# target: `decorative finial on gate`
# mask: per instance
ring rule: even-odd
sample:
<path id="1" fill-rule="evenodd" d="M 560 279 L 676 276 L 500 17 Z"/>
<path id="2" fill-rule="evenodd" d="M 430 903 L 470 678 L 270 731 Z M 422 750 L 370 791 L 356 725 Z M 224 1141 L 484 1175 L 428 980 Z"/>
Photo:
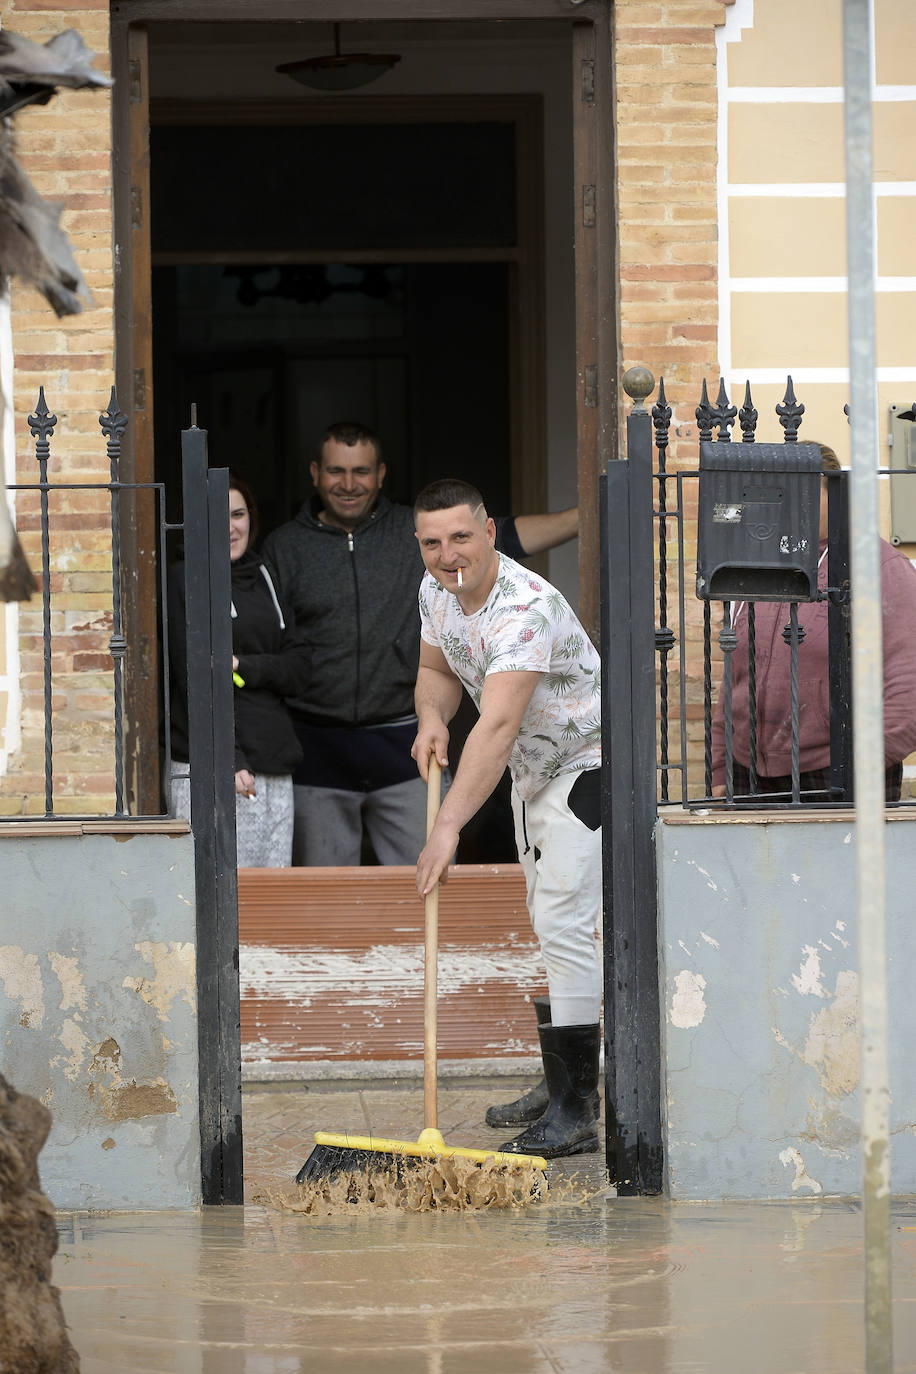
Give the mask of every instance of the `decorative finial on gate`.
<path id="1" fill-rule="evenodd" d="M 777 404 L 776 411 L 780 423 L 783 427 L 785 432 L 785 443 L 797 441 L 797 433 L 806 407 L 796 399 L 791 374 L 787 378 L 787 385 L 782 405 Z"/>
<path id="2" fill-rule="evenodd" d="M 703 377 L 700 404 L 696 407 L 695 414 L 698 425 L 698 436 L 701 441 L 712 441 L 713 437 L 712 429 L 714 420 L 713 409 L 709 401 L 706 379 Z"/>
<path id="3" fill-rule="evenodd" d="M 755 434 L 758 417 L 758 412 L 753 404 L 749 380 L 746 383 L 744 403 L 738 413 L 738 417 L 742 433 L 742 443 L 751 443 L 755 441 Z"/>
<path id="4" fill-rule="evenodd" d="M 57 422 L 57 416 L 50 413 L 46 402 L 43 384 L 39 389 L 39 394 L 35 412 L 28 417 L 28 422 L 32 436 L 38 440 L 36 447 L 36 456 L 39 461 L 45 460 L 49 457 L 50 439 Z"/>
<path id="5" fill-rule="evenodd" d="M 737 408 L 730 404 L 728 395 L 723 378 L 721 376 L 716 404 L 712 409 L 713 423 L 718 429 L 718 442 L 725 442 L 731 439 L 730 431 L 737 414 Z"/>
<path id="6" fill-rule="evenodd" d="M 644 400 L 651 394 L 655 387 L 655 377 L 648 368 L 639 365 L 630 368 L 624 373 L 623 380 L 624 389 L 629 397 L 634 401 L 634 411 L 640 412 L 645 410 Z"/>
<path id="7" fill-rule="evenodd" d="M 659 388 L 657 402 L 652 409 L 653 424 L 655 431 L 655 443 L 660 455 L 660 464 L 664 467 L 664 451 L 668 446 L 669 431 L 672 414 L 672 408 L 668 405 L 664 387 L 664 380 L 662 376 L 659 381 Z"/>
<path id="8" fill-rule="evenodd" d="M 115 386 L 112 386 L 108 406 L 106 410 L 100 414 L 98 422 L 102 432 L 110 441 L 119 443 L 128 424 L 130 418 L 120 410 Z"/>

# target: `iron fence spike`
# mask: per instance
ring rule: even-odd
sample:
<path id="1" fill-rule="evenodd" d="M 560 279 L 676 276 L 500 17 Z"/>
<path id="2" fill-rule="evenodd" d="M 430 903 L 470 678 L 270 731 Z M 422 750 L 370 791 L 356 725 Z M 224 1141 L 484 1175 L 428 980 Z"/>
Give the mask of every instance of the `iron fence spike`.
<path id="1" fill-rule="evenodd" d="M 749 380 L 746 381 L 744 402 L 738 414 L 739 423 L 742 431 L 742 443 L 754 443 L 758 416 L 758 411 L 753 405 Z"/>
<path id="2" fill-rule="evenodd" d="M 787 385 L 782 404 L 776 404 L 776 413 L 784 430 L 785 442 L 795 442 L 805 408 L 804 404 L 797 401 L 791 375 L 787 379 Z"/>
<path id="3" fill-rule="evenodd" d="M 711 408 L 712 422 L 718 429 L 718 442 L 730 441 L 730 431 L 737 414 L 737 408 L 729 404 L 729 399 L 725 385 L 724 378 L 720 376 L 716 406 Z"/>
<path id="4" fill-rule="evenodd" d="M 669 440 L 669 431 L 672 414 L 672 408 L 667 404 L 663 378 L 659 378 L 658 399 L 651 411 L 655 433 L 655 442 L 659 455 L 660 466 L 664 471 L 665 461 L 665 453 Z"/>
<path id="5" fill-rule="evenodd" d="M 699 441 L 712 441 L 713 412 L 709 400 L 706 379 L 703 377 L 700 403 L 695 412 L 699 428 Z"/>
<path id="6" fill-rule="evenodd" d="M 39 394 L 34 413 L 28 416 L 28 422 L 31 434 L 40 441 L 36 448 L 37 453 L 39 445 L 47 443 L 58 421 L 58 417 L 50 412 L 47 405 L 43 384 L 39 388 Z M 47 451 L 42 455 L 37 455 L 47 457 Z"/>

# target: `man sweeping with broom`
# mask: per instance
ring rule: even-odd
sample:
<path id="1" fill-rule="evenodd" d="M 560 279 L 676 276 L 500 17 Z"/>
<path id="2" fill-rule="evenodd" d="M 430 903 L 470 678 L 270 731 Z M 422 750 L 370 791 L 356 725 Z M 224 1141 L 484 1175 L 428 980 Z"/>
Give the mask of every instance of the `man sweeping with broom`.
<path id="1" fill-rule="evenodd" d="M 416 534 L 427 571 L 420 586 L 421 646 L 416 692 L 418 731 L 412 753 L 425 780 L 431 754 L 445 767 L 451 721 L 465 687 L 481 713 L 464 746 L 460 764 L 417 865 L 417 889 L 423 898 L 442 880 L 463 827 L 489 796 L 509 764 L 516 842 L 526 881 L 528 910 L 546 963 L 550 1016 L 538 1026 L 546 1082 L 514 1103 L 487 1111 L 489 1124 L 531 1123 L 500 1151 L 553 1158 L 598 1151 L 598 1074 L 600 1035 L 601 968 L 596 933 L 601 907 L 600 754 L 600 659 L 563 595 L 543 579 L 495 550 L 495 527 L 477 490 L 465 482 L 448 478 L 425 487 L 414 504 Z"/>

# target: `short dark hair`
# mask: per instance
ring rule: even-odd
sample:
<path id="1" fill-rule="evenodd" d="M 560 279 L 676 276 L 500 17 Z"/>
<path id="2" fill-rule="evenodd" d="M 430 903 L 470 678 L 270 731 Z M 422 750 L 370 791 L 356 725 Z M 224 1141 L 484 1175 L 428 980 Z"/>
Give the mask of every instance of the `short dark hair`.
<path id="1" fill-rule="evenodd" d="M 252 489 L 248 483 L 234 471 L 229 469 L 229 490 L 237 490 L 244 500 L 248 510 L 250 526 L 248 548 L 252 548 L 256 541 L 259 529 L 259 515 L 257 502 Z"/>
<path id="2" fill-rule="evenodd" d="M 446 478 L 432 482 L 423 488 L 416 498 L 414 505 L 414 514 L 451 509 L 458 506 L 467 505 L 474 514 L 482 507 L 486 514 L 482 495 L 476 487 L 460 479 Z"/>
<path id="3" fill-rule="evenodd" d="M 338 421 L 328 426 L 319 440 L 317 456 L 318 465 L 321 466 L 323 448 L 326 442 L 333 441 L 352 447 L 360 443 L 372 443 L 378 464 L 382 461 L 382 449 L 378 435 L 369 427 L 361 423 L 352 421 Z"/>

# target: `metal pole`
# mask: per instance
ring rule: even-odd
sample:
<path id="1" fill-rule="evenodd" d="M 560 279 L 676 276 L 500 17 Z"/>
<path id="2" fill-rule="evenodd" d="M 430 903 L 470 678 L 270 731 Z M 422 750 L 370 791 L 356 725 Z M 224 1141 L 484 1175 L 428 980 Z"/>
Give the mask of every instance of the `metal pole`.
<path id="1" fill-rule="evenodd" d="M 851 448 L 853 679 L 853 733 L 856 827 L 856 875 L 861 1013 L 861 1074 L 865 1281 L 866 1374 L 892 1374 L 892 1358 L 889 1207 L 890 1189 L 884 850 L 885 807 L 881 598 L 877 508 L 878 424 L 875 362 L 875 260 L 871 117 L 872 73 L 871 0 L 843 0 L 844 108 L 846 159 Z"/>

